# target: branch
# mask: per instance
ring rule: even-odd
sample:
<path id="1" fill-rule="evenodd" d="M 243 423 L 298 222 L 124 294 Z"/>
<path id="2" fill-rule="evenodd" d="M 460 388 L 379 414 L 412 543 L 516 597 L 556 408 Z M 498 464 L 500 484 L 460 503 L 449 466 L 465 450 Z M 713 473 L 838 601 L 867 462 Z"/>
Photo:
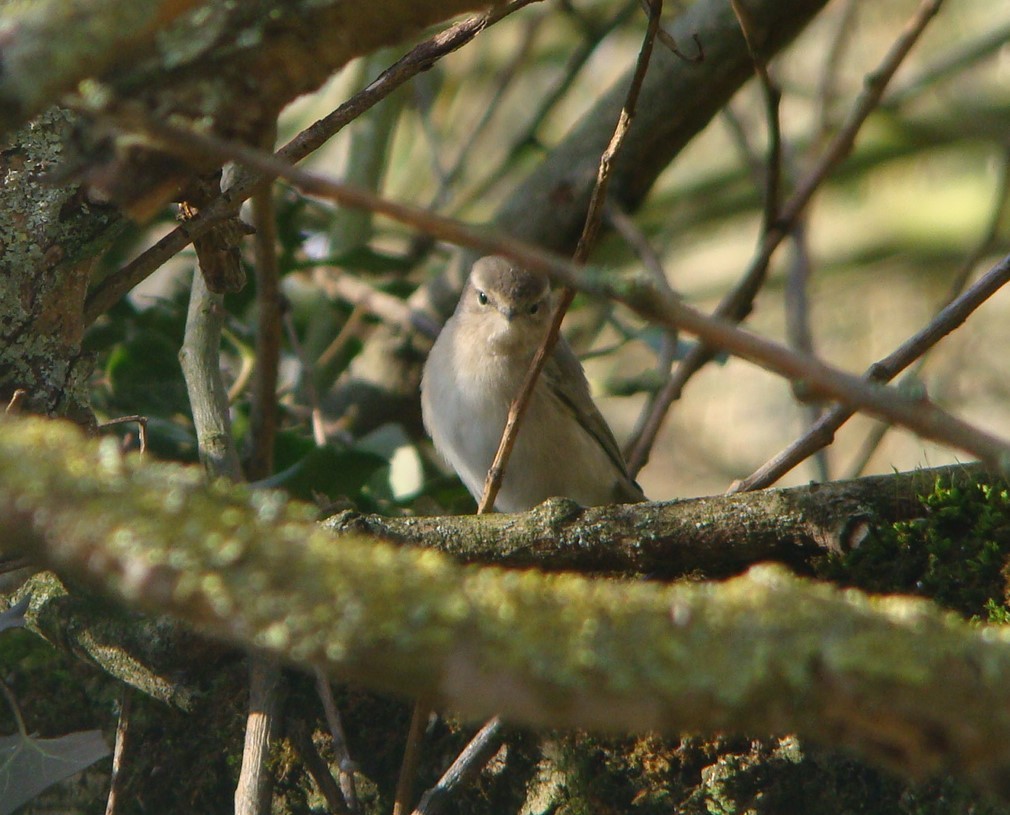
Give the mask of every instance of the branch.
<path id="1" fill-rule="evenodd" d="M 994 266 L 964 293 L 953 299 L 922 329 L 903 343 L 889 355 L 871 365 L 864 376 L 869 381 L 889 381 L 932 348 L 942 339 L 961 325 L 979 307 L 1010 281 L 1010 255 Z M 818 419 L 805 434 L 760 467 L 748 477 L 733 484 L 730 491 L 735 492 L 760 489 L 771 485 L 801 461 L 833 442 L 835 431 L 856 413 L 845 404 L 837 406 Z"/>
<path id="2" fill-rule="evenodd" d="M 345 126 L 419 73 L 430 68 L 441 58 L 466 44 L 485 28 L 535 0 L 513 0 L 486 13 L 466 19 L 422 42 L 380 75 L 364 89 L 326 116 L 301 132 L 276 153 L 277 157 L 292 163 L 297 163 L 318 149 Z M 109 276 L 89 293 L 85 306 L 85 325 L 89 325 L 135 286 L 221 220 L 233 216 L 241 205 L 272 175 L 248 173 L 234 181 L 222 195 L 186 225 L 175 229 L 117 272 Z"/>
<path id="3" fill-rule="evenodd" d="M 995 468 L 1010 471 L 1010 443 L 951 415 L 924 398 L 912 398 L 894 389 L 850 375 L 811 356 L 803 354 L 739 328 L 726 318 L 705 315 L 657 287 L 647 275 L 619 281 L 603 270 L 579 266 L 539 248 L 494 231 L 479 228 L 374 194 L 289 165 L 271 155 L 242 145 L 154 120 L 132 106 L 114 105 L 101 114 L 122 128 L 143 133 L 160 141 L 166 149 L 185 154 L 205 154 L 245 164 L 264 173 L 286 178 L 305 192 L 333 200 L 343 205 L 368 209 L 447 241 L 492 254 L 501 254 L 534 271 L 548 275 L 554 283 L 599 297 L 621 302 L 652 323 L 669 328 L 686 330 L 711 347 L 719 348 L 808 387 L 809 392 L 834 399 L 910 429 L 921 436 L 967 452 Z"/>
<path id="4" fill-rule="evenodd" d="M 982 789 L 1006 795 L 1010 776 L 1010 720 L 999 712 L 1010 709 L 1010 638 L 999 629 L 973 626 L 920 600 L 894 597 L 875 599 L 790 576 L 779 567 L 762 567 L 722 584 L 689 583 L 675 586 L 461 566 L 434 552 L 392 547 L 361 536 L 332 537 L 314 526 L 309 509 L 271 494 L 220 484 L 205 488 L 199 469 L 122 459 L 113 447 L 88 440 L 72 426 L 37 420 L 6 420 L 0 427 L 0 534 L 6 548 L 52 564 L 136 609 L 169 613 L 211 635 L 386 691 L 423 696 L 472 716 L 497 713 L 520 724 L 615 731 L 786 732 L 844 748 L 913 778 L 949 770 Z"/>
<path id="5" fill-rule="evenodd" d="M 750 313 L 753 301 L 765 278 L 772 256 L 803 214 L 821 185 L 851 151 L 862 125 L 879 104 L 887 85 L 940 7 L 942 0 L 922 0 L 921 4 L 875 70 L 867 76 L 863 90 L 857 98 L 843 126 L 780 209 L 776 209 L 774 223 L 766 220 L 771 207 L 766 196 L 765 221 L 759 248 L 737 285 L 722 298 L 715 312 L 716 316 L 738 323 Z M 669 408 L 680 395 L 687 381 L 713 357 L 714 348 L 700 343 L 688 353 L 656 399 L 654 409 L 638 431 L 630 447 L 629 470 L 636 474 L 644 465 Z M 766 98 L 770 117 L 777 106 L 773 91 L 767 91 Z M 748 47 L 753 50 L 752 37 L 748 35 Z M 748 20 L 747 31 L 754 23 Z"/>
<path id="6" fill-rule="evenodd" d="M 464 562 L 493 563 L 511 567 L 628 576 L 642 575 L 667 580 L 694 575 L 717 579 L 732 576 L 759 562 L 774 561 L 808 572 L 812 559 L 827 552 L 847 552 L 867 527 L 875 528 L 922 516 L 920 496 L 929 492 L 938 479 L 961 486 L 992 481 L 980 466 L 954 466 L 736 495 L 688 499 L 671 502 L 583 508 L 567 500 L 552 499 L 527 513 L 491 516 L 479 519 L 474 516 L 392 518 L 346 511 L 327 519 L 323 526 L 338 534 L 358 534 L 398 544 L 436 548 Z"/>

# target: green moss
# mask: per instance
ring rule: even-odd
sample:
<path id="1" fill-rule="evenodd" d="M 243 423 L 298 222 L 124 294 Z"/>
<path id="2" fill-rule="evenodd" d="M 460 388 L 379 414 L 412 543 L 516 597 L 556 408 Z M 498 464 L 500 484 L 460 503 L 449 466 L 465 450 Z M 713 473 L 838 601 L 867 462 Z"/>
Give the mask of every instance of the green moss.
<path id="1" fill-rule="evenodd" d="M 821 575 L 840 583 L 882 593 L 905 592 L 929 597 L 944 606 L 967 616 L 980 615 L 996 623 L 1010 619 L 1005 607 L 1010 556 L 1010 494 L 1004 484 L 959 487 L 937 482 L 932 492 L 920 498 L 923 512 L 920 517 L 870 531 L 866 538 L 844 555 L 827 558 L 820 566 Z"/>

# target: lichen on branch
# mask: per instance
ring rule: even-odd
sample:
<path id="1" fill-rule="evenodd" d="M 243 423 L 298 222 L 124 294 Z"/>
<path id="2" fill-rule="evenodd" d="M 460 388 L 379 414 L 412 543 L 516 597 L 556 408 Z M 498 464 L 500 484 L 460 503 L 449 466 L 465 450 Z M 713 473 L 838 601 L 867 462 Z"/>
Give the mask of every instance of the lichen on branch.
<path id="1" fill-rule="evenodd" d="M 171 614 L 208 634 L 376 688 L 425 697 L 473 716 L 498 712 L 513 721 L 539 726 L 578 726 L 614 731 L 787 732 L 854 750 L 866 758 L 914 776 L 950 770 L 986 789 L 1005 792 L 1010 762 L 1010 691 L 1003 679 L 1010 670 L 1010 637 L 997 629 L 978 629 L 920 599 L 876 598 L 794 577 L 780 567 L 760 567 L 725 583 L 664 584 L 460 565 L 435 551 L 396 547 L 359 535 L 333 536 L 315 525 L 310 508 L 287 502 L 281 495 L 221 484 L 205 487 L 199 469 L 122 457 L 115 444 L 90 441 L 71 425 L 35 420 L 8 420 L 0 424 L 0 538 L 5 552 L 29 555 L 133 608 Z"/>

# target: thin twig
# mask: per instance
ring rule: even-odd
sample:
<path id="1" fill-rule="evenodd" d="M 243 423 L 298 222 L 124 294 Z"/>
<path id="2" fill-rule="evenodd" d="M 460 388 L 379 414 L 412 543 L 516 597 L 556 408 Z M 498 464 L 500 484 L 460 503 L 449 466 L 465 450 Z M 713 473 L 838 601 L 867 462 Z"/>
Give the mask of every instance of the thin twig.
<path id="1" fill-rule="evenodd" d="M 754 23 L 749 11 L 739 0 L 730 0 L 732 9 L 737 19 L 763 93 L 767 121 L 768 137 L 767 160 L 765 164 L 764 203 L 762 232 L 767 232 L 775 222 L 778 214 L 782 156 L 779 109 L 781 98 L 781 90 L 771 76 L 767 64 L 758 51 L 752 35 Z"/>
<path id="2" fill-rule="evenodd" d="M 610 142 L 601 157 L 595 186 L 592 193 L 584 226 L 572 260 L 577 264 L 584 264 L 598 235 L 613 162 L 620 150 L 635 114 L 638 98 L 651 56 L 662 9 L 662 0 L 651 0 L 651 14 L 626 99 Z M 520 423 L 530 400 L 538 378 L 558 338 L 562 321 L 574 297 L 574 290 L 567 288 L 562 291 L 555 309 L 551 324 L 532 361 L 521 386 L 509 409 L 505 427 L 494 459 L 488 471 L 477 513 L 484 513 L 493 508 L 518 431 Z"/>
<path id="3" fill-rule="evenodd" d="M 373 82 L 325 117 L 301 132 L 275 154 L 276 158 L 288 164 L 295 164 L 314 152 L 345 126 L 419 73 L 432 67 L 438 60 L 463 46 L 486 28 L 536 0 L 514 0 L 509 3 L 494 6 L 485 13 L 465 19 L 421 43 L 377 77 Z M 189 222 L 178 227 L 117 272 L 110 275 L 89 294 L 85 304 L 85 326 L 89 325 L 139 283 L 217 223 L 234 215 L 243 201 L 249 198 L 266 181 L 274 177 L 275 173 L 259 171 L 241 177 Z"/>
<path id="4" fill-rule="evenodd" d="M 293 746 L 306 769 L 312 777 L 324 798 L 330 815 L 352 815 L 345 804 L 339 787 L 334 779 L 326 762 L 319 753 L 314 744 L 307 724 L 299 719 L 288 723 L 287 732 Z"/>
<path id="5" fill-rule="evenodd" d="M 163 140 L 172 150 L 187 152 L 197 150 L 244 163 L 270 174 L 285 177 L 304 191 L 351 206 L 367 208 L 443 240 L 490 254 L 502 254 L 528 269 L 548 275 L 557 285 L 570 286 L 592 295 L 622 302 L 635 312 L 658 325 L 681 329 L 699 337 L 704 343 L 727 351 L 792 380 L 805 380 L 811 391 L 846 403 L 909 428 L 925 438 L 966 451 L 998 469 L 1010 460 L 1010 444 L 965 422 L 926 401 L 910 399 L 895 390 L 871 384 L 820 361 L 753 334 L 720 317 L 706 315 L 684 303 L 667 297 L 648 282 L 623 280 L 619 284 L 597 270 L 584 269 L 545 250 L 485 228 L 475 228 L 451 219 L 295 168 L 251 148 L 156 121 L 135 111 L 123 117 L 121 126 L 142 131 Z"/>
<path id="6" fill-rule="evenodd" d="M 350 755 L 340 714 L 335 701 L 329 680 L 322 670 L 317 669 L 315 673 L 316 688 L 324 709 L 331 736 L 331 742 L 339 769 L 339 788 L 348 812 L 355 815 L 360 812 L 354 775 L 357 768 Z"/>
<path id="7" fill-rule="evenodd" d="M 28 395 L 28 390 L 24 388 L 17 388 L 13 392 L 4 412 L 12 416 L 19 414 L 22 406 Z"/>
<path id="8" fill-rule="evenodd" d="M 274 451 L 278 422 L 277 388 L 282 332 L 281 320 L 283 309 L 276 244 L 277 234 L 274 202 L 271 185 L 265 183 L 253 196 L 253 221 L 255 229 L 255 274 L 257 318 L 255 364 L 250 397 L 250 449 L 247 466 L 249 479 L 255 481 L 266 478 L 274 472 Z"/>
<path id="9" fill-rule="evenodd" d="M 995 188 L 996 195 L 988 221 L 981 237 L 965 259 L 955 276 L 943 302 L 944 307 L 953 302 L 962 293 L 978 263 L 990 252 L 997 242 L 1005 216 L 1010 208 L 1010 150 L 1004 150 Z M 846 477 L 856 477 L 864 471 L 876 450 L 892 425 L 885 422 L 877 422 L 861 445 L 855 459 L 846 472 L 853 474 Z M 912 368 L 903 375 L 899 383 L 899 388 L 911 386 L 914 380 L 918 379 L 925 364 L 927 356 L 925 352 Z"/>
<path id="10" fill-rule="evenodd" d="M 250 397 L 250 448 L 246 476 L 256 481 L 269 477 L 274 471 L 274 451 L 278 426 L 277 386 L 281 346 L 281 316 L 283 311 L 276 243 L 277 239 L 276 215 L 272 185 L 264 182 L 252 196 L 253 225 L 255 229 L 254 250 L 254 267 L 257 307 L 255 366 Z M 278 730 L 284 681 L 280 667 L 275 661 L 252 654 L 249 666 L 250 681 L 245 746 L 239 786 L 236 792 L 236 814 L 269 813 L 272 781 L 267 763 L 270 745 Z M 276 123 L 263 134 L 264 145 L 272 149 L 276 136 Z M 248 786 L 243 793 L 243 780 Z"/>
<path id="11" fill-rule="evenodd" d="M 363 342 L 368 333 L 362 330 L 365 325 L 367 311 L 364 306 L 359 304 L 354 306 L 344 323 L 334 338 L 318 356 L 315 363 L 315 369 L 325 369 L 337 359 L 347 348 L 353 339 L 361 338 Z"/>
<path id="12" fill-rule="evenodd" d="M 772 255 L 806 208 L 824 180 L 851 151 L 860 128 L 870 114 L 876 109 L 889 82 L 932 18 L 938 12 L 943 0 L 924 0 L 875 70 L 868 75 L 861 92 L 841 129 L 783 206 L 773 226 L 765 232 L 761 246 L 736 287 L 720 303 L 715 312 L 715 316 L 739 322 L 747 316 L 756 290 L 763 280 Z M 629 473 L 634 477 L 646 463 L 669 408 L 680 396 L 688 380 L 713 357 L 715 351 L 704 343 L 692 350 L 682 361 L 657 400 L 656 409 L 635 436 L 628 459 Z"/>
<path id="13" fill-rule="evenodd" d="M 795 224 L 790 237 L 792 253 L 788 268 L 784 297 L 787 342 L 792 348 L 811 356 L 815 354 L 813 332 L 810 322 L 809 294 L 808 289 L 811 276 L 811 259 L 808 244 L 808 234 L 804 220 L 800 217 Z M 796 399 L 803 403 L 807 426 L 813 426 L 823 414 L 824 406 L 819 402 L 809 400 L 802 383 L 792 383 L 792 390 Z M 830 477 L 829 461 L 825 451 L 820 449 L 813 457 L 818 480 L 827 481 Z"/>
<path id="14" fill-rule="evenodd" d="M 110 788 L 105 811 L 105 815 L 115 815 L 116 810 L 122 786 L 123 759 L 129 727 L 132 698 L 133 691 L 130 686 L 124 684 L 122 690 L 119 715 L 117 724 L 110 781 Z"/>
<path id="15" fill-rule="evenodd" d="M 657 286 L 671 297 L 678 296 L 670 285 L 660 259 L 646 237 L 636 225 L 631 217 L 612 201 L 606 203 L 606 213 L 616 232 L 632 247 L 646 271 L 650 273 Z M 678 331 L 664 328 L 657 358 L 656 371 L 659 376 L 667 378 L 676 359 L 678 340 Z M 643 408 L 640 417 L 647 416 L 656 397 L 657 390 Z"/>
<path id="16" fill-rule="evenodd" d="M 696 33 L 692 35 L 692 40 L 695 46 L 696 51 L 695 55 L 690 57 L 684 54 L 680 49 L 674 36 L 670 33 L 660 24 L 659 28 L 657 32 L 656 39 L 676 56 L 686 62 L 693 63 L 697 63 L 703 61 L 704 57 L 704 53 L 700 39 Z M 651 10 L 649 0 L 640 0 L 640 5 L 647 14 L 652 14 Z"/>
<path id="17" fill-rule="evenodd" d="M 148 417 L 140 415 L 129 415 L 108 420 L 99 424 L 97 428 L 102 429 L 124 423 L 137 423 L 138 429 L 139 453 L 142 454 L 146 453 L 148 438 Z"/>
<path id="18" fill-rule="evenodd" d="M 380 290 L 360 278 L 328 268 L 317 268 L 313 275 L 313 282 L 320 286 L 329 297 L 345 301 L 370 313 L 385 322 L 408 331 L 416 331 L 432 340 L 436 337 L 440 328 L 437 322 L 424 312 L 412 308 L 401 299 Z"/>
<path id="19" fill-rule="evenodd" d="M 301 365 L 301 383 L 309 402 L 313 440 L 317 447 L 323 447 L 328 443 L 327 436 L 321 403 L 315 381 L 315 372 L 314 367 L 308 358 L 298 337 L 297 331 L 292 314 L 288 311 L 283 314 L 282 322 L 290 344 Z"/>
<path id="20" fill-rule="evenodd" d="M 417 807 L 413 810 L 412 815 L 436 815 L 441 809 L 443 804 L 452 794 L 454 790 L 472 781 L 497 753 L 504 739 L 503 726 L 500 717 L 494 717 L 487 722 L 470 741 L 434 786 L 423 793 Z"/>
<path id="21" fill-rule="evenodd" d="M 972 313 L 1010 280 L 1010 255 L 993 267 L 962 295 L 950 303 L 923 329 L 905 342 L 888 356 L 872 365 L 865 374 L 866 379 L 878 382 L 887 382 L 921 356 L 944 337 L 963 323 Z M 734 493 L 764 488 L 771 484 L 815 451 L 831 443 L 836 430 L 856 412 L 849 404 L 841 404 L 823 416 L 806 434 L 746 478 L 734 484 L 728 492 Z M 998 463 L 998 459 L 988 456 L 991 462 Z"/>
<path id="22" fill-rule="evenodd" d="M 604 38 L 624 23 L 634 14 L 639 0 L 631 0 L 612 17 L 601 25 L 595 25 L 569 6 L 561 9 L 577 20 L 583 30 L 583 36 L 577 45 L 569 52 L 567 60 L 559 79 L 551 90 L 542 98 L 536 110 L 521 132 L 513 141 L 507 153 L 506 164 L 514 161 L 519 151 L 536 142 L 536 135 L 546 119 L 569 90 L 585 64 Z M 491 175 L 487 176 L 490 184 Z"/>
<path id="23" fill-rule="evenodd" d="M 14 693 L 6 682 L 0 677 L 0 691 L 5 697 L 15 720 L 16 725 L 19 735 L 24 738 L 28 738 L 29 736 L 21 710 Z"/>
<path id="24" fill-rule="evenodd" d="M 838 15 L 822 67 L 817 89 L 817 134 L 812 142 L 816 145 L 823 142 L 832 128 L 832 112 L 838 93 L 839 68 L 855 29 L 855 19 L 859 4 L 854 0 L 845 0 Z M 891 98 L 896 90 L 892 86 Z"/>
<path id="25" fill-rule="evenodd" d="M 413 796 L 413 786 L 420 755 L 420 745 L 426 727 L 432 712 L 430 706 L 422 700 L 418 700 L 413 707 L 412 714 L 405 745 L 404 753 L 394 795 L 394 803 L 392 815 L 406 815 L 410 807 L 410 802 Z"/>
<path id="26" fill-rule="evenodd" d="M 453 186 L 465 168 L 473 163 L 468 161 L 474 146 L 494 116 L 501 108 L 501 100 L 520 72 L 520 68 L 531 52 L 538 31 L 542 30 L 541 19 L 534 18 L 529 20 L 525 34 L 522 38 L 521 44 L 508 62 L 498 73 L 495 83 L 495 89 L 483 105 L 480 117 L 470 131 L 452 164 L 439 180 L 438 188 L 428 207 L 434 210 L 441 209 L 447 200 Z"/>

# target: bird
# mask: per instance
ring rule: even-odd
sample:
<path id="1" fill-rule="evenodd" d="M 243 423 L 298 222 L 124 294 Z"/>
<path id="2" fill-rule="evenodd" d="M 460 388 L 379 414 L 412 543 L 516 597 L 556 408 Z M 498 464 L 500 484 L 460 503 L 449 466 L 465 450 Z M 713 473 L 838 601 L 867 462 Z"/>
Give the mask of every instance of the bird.
<path id="1" fill-rule="evenodd" d="M 522 268 L 503 256 L 492 255 L 475 261 L 453 315 L 447 320 L 426 359 L 420 387 L 423 422 L 438 452 L 444 457 L 476 500 L 480 501 L 487 472 L 496 453 L 511 403 L 552 320 L 553 298 L 547 277 Z M 584 506 L 645 501 L 640 486 L 631 478 L 614 435 L 592 399 L 583 368 L 568 343 L 560 336 L 538 379 L 519 429 L 494 507 L 501 512 L 523 512 L 552 497 L 566 497 Z"/>

